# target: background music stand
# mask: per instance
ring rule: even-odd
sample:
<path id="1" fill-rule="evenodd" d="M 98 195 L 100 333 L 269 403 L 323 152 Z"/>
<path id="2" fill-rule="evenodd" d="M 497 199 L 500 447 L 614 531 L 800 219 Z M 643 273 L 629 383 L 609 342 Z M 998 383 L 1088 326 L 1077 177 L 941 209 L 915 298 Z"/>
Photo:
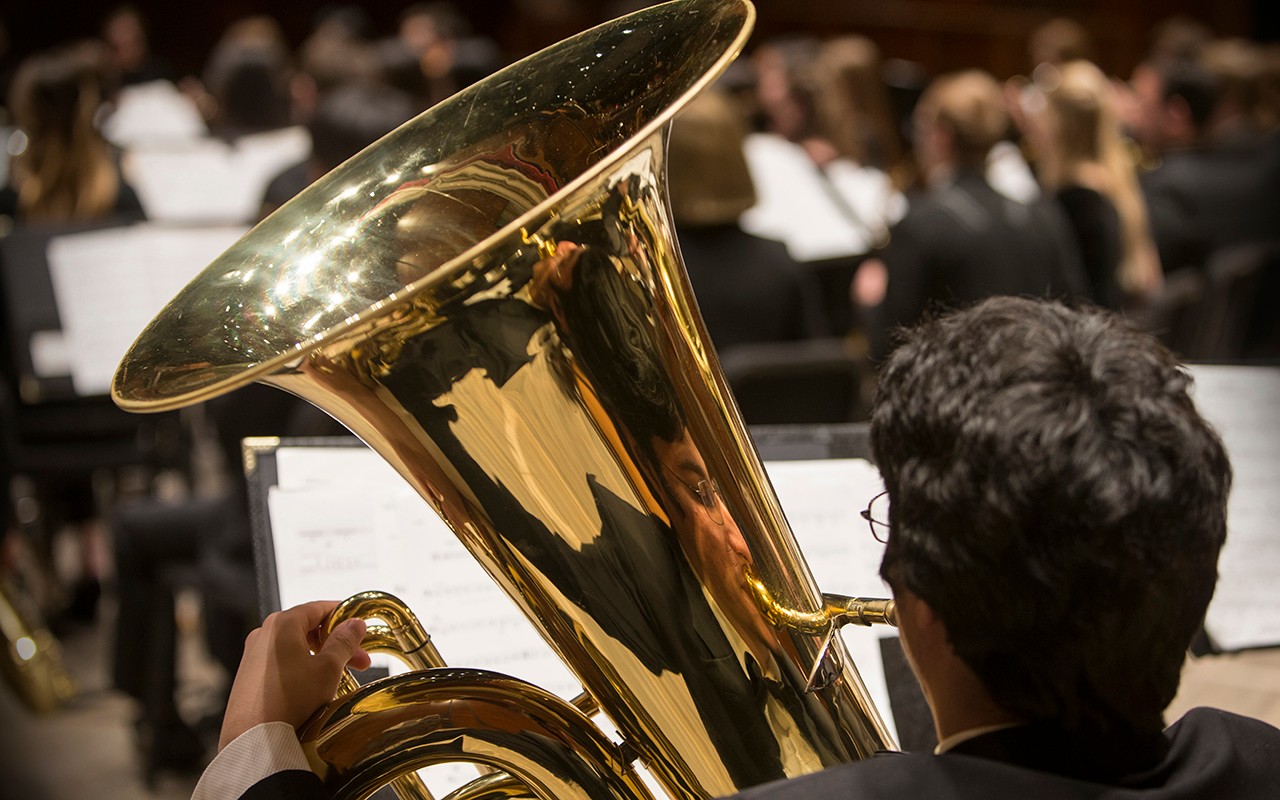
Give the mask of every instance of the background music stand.
<path id="1" fill-rule="evenodd" d="M 179 412 L 145 415 L 129 414 L 116 407 L 107 395 L 79 396 L 73 385 L 68 362 L 61 369 L 33 358 L 33 344 L 62 338 L 62 323 L 47 256 L 50 243 L 59 237 L 125 227 L 134 220 L 117 218 L 85 223 L 19 227 L 0 238 L 0 392 L 0 435 L 6 460 L 3 478 L 23 477 L 28 480 L 36 512 L 22 526 L 40 563 L 41 580 L 56 582 L 52 562 L 52 540 L 64 522 L 58 487 L 72 486 L 76 496 L 88 496 L 94 474 L 139 466 L 151 473 L 168 468 L 189 474 L 187 437 Z M 8 479 L 0 490 L 11 491 Z M 100 492 L 92 492 L 95 506 Z"/>

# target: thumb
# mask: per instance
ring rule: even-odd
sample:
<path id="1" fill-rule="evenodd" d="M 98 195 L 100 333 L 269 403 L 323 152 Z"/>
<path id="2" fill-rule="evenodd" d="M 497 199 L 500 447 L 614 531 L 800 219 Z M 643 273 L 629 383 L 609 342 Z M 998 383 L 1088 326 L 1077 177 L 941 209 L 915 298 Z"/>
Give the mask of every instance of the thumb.
<path id="1" fill-rule="evenodd" d="M 318 654 L 330 659 L 339 669 L 351 662 L 354 668 L 363 669 L 368 667 L 369 657 L 361 647 L 366 628 L 365 620 L 358 618 L 353 618 L 345 621 L 332 631 L 322 646 Z"/>

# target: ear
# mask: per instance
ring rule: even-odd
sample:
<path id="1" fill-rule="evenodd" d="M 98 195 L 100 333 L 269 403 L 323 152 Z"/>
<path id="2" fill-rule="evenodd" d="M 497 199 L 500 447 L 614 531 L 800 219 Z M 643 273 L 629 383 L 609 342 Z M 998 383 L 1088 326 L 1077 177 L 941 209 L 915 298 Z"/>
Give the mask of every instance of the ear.
<path id="1" fill-rule="evenodd" d="M 942 625 L 941 621 L 930 605 L 924 600 L 909 590 L 895 592 L 894 596 L 900 623 L 900 627 L 906 625 L 919 630 L 927 629 Z"/>

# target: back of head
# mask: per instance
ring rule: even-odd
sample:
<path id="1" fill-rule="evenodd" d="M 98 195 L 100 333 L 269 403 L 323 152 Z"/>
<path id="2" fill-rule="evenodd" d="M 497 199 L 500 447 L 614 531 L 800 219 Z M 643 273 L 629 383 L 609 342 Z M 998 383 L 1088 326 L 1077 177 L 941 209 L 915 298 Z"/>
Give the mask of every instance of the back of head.
<path id="1" fill-rule="evenodd" d="M 830 140 L 842 155 L 861 164 L 887 169 L 898 160 L 901 150 L 888 96 L 888 89 L 881 75 L 882 62 L 878 48 L 871 39 L 863 36 L 843 36 L 823 42 L 812 67 L 814 112 L 819 134 Z"/>
<path id="2" fill-rule="evenodd" d="M 1264 105 L 1268 67 L 1265 52 L 1260 45 L 1242 38 L 1222 38 L 1206 44 L 1203 51 L 1203 62 L 1207 70 L 1215 76 L 1221 88 L 1223 105 L 1230 105 L 1231 112 L 1242 116 L 1260 129 L 1265 130 L 1268 124 Z"/>
<path id="3" fill-rule="evenodd" d="M 268 17 L 250 17 L 233 24 L 212 50 L 203 73 L 203 82 L 217 104 L 216 116 L 210 125 L 221 134 L 230 137 L 282 127 L 290 122 L 291 115 L 289 85 L 294 73 L 291 54 L 274 21 Z"/>
<path id="4" fill-rule="evenodd" d="M 1152 30 L 1148 58 L 1157 61 L 1168 59 L 1184 59 L 1195 60 L 1200 58 L 1203 48 L 1213 37 L 1212 31 L 1203 23 L 1183 15 L 1174 15 L 1161 20 Z"/>
<path id="5" fill-rule="evenodd" d="M 814 110 L 811 87 L 804 86 L 803 75 L 810 71 L 819 51 L 819 43 L 814 37 L 801 35 L 782 37 L 766 40 L 752 53 L 752 62 L 755 71 L 756 99 L 762 118 L 763 128 L 793 141 L 798 141 L 812 134 Z"/>
<path id="6" fill-rule="evenodd" d="M 410 119 L 418 109 L 412 98 L 402 91 L 378 83 L 354 82 L 332 88 L 322 96 L 315 112 L 308 125 L 312 141 L 312 158 L 315 165 L 325 172 L 331 170 L 364 148 Z"/>
<path id="7" fill-rule="evenodd" d="M 1103 138 L 1109 134 L 1120 135 L 1110 96 L 1111 90 L 1110 82 L 1100 69 L 1090 62 L 1077 60 L 1065 63 L 1055 69 L 1055 82 L 1045 93 L 1050 107 L 1053 111 L 1056 127 L 1053 144 L 1065 161 L 1086 160 L 1101 160 L 1103 149 Z"/>
<path id="8" fill-rule="evenodd" d="M 942 130 L 950 134 L 954 159 L 958 166 L 979 169 L 985 166 L 987 156 L 992 147 L 1004 137 L 1008 130 L 1009 121 L 1000 86 L 991 74 L 979 70 L 968 70 L 939 77 L 924 91 L 916 110 L 916 119 L 926 124 L 939 126 Z"/>
<path id="9" fill-rule="evenodd" d="M 431 0 L 427 2 L 413 3 L 402 11 L 399 17 L 399 33 L 419 54 L 442 41 L 454 41 L 470 35 L 471 27 L 468 20 L 454 3 L 447 0 Z"/>
<path id="10" fill-rule="evenodd" d="M 957 655 L 974 670 L 996 703 L 1019 718 L 1081 732 L 1159 732 L 1163 710 L 1175 694 L 1186 649 L 1202 621 L 1216 581 L 1216 559 L 1223 540 L 1231 471 L 1223 446 L 1188 396 L 1190 380 L 1166 348 L 1103 311 L 1069 309 L 1057 303 L 1001 296 L 919 326 L 894 353 L 881 374 L 872 421 L 872 446 L 892 501 L 889 539 L 881 571 L 896 591 L 910 590 L 938 613 Z"/>
<path id="11" fill-rule="evenodd" d="M 100 103 L 104 101 L 104 66 L 102 49 L 88 42 L 83 42 L 36 53 L 22 63 L 14 77 L 11 100 L 15 123 L 32 138 L 53 137 L 66 141 L 91 126 Z"/>
<path id="12" fill-rule="evenodd" d="M 10 100 L 14 121 L 27 137 L 27 148 L 14 160 L 14 181 L 19 190 L 18 211 L 29 220 L 61 220 L 88 219 L 107 215 L 114 208 L 119 184 L 108 146 L 95 125 L 95 117 L 106 97 L 104 47 L 93 42 L 81 42 L 33 54 L 20 65 L 12 83 Z"/>
<path id="13" fill-rule="evenodd" d="M 743 150 L 746 128 L 745 121 L 730 96 L 715 90 L 705 92 L 689 104 L 676 118 L 671 127 L 668 164 L 669 190 L 674 218 L 679 226 L 706 226 L 736 223 L 740 215 L 756 203 L 756 195 Z"/>
<path id="14" fill-rule="evenodd" d="M 1048 20 L 1033 31 L 1028 43 L 1029 54 L 1034 67 L 1043 64 L 1062 64 L 1070 61 L 1093 58 L 1092 39 L 1087 29 L 1077 21 L 1062 16 Z"/>
<path id="15" fill-rule="evenodd" d="M 1202 59 L 1168 58 L 1155 62 L 1154 66 L 1160 77 L 1161 87 L 1161 100 L 1166 103 L 1177 102 L 1184 104 L 1190 123 L 1198 135 L 1204 135 L 1222 97 L 1222 84 L 1218 77 L 1206 67 Z"/>
<path id="16" fill-rule="evenodd" d="M 320 22 L 310 36 L 302 42 L 297 51 L 298 66 L 301 72 L 312 79 L 318 92 L 323 92 L 346 81 L 372 79 L 377 75 L 377 62 L 373 46 L 362 34 L 368 23 L 363 21 L 363 12 L 353 7 L 345 6 L 334 10 Z"/>

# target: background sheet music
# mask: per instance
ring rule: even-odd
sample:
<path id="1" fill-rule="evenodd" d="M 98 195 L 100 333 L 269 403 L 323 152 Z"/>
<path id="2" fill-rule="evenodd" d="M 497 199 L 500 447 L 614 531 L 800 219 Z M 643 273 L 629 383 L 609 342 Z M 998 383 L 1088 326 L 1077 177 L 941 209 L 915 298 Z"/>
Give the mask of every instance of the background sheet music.
<path id="1" fill-rule="evenodd" d="M 1219 581 L 1204 625 L 1215 647 L 1226 650 L 1280 645 L 1280 516 L 1280 367 L 1195 365 L 1190 368 L 1195 381 L 1194 397 L 1201 414 L 1218 429 L 1233 465 L 1234 479 L 1228 506 L 1228 537 L 1219 560 Z"/>

